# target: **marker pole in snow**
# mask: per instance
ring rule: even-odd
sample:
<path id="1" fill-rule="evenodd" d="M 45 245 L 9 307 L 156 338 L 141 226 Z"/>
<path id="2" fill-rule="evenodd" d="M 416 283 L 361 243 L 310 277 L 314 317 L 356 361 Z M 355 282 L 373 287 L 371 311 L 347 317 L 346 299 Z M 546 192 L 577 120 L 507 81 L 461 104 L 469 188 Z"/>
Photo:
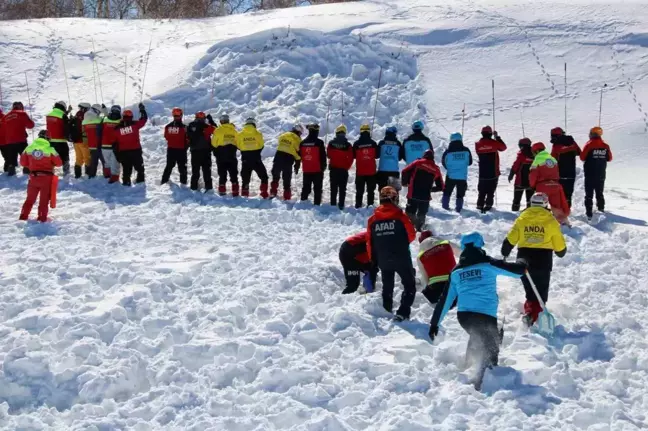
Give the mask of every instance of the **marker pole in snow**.
<path id="1" fill-rule="evenodd" d="M 325 134 L 325 145 L 329 144 L 328 143 L 329 124 L 330 108 L 330 100 L 328 103 L 326 119 Z"/>
<path id="2" fill-rule="evenodd" d="M 565 93 L 564 99 L 565 97 L 564 104 L 564 118 L 565 130 L 567 130 L 567 64 L 565 61 L 564 68 L 564 95 Z"/>
<path id="3" fill-rule="evenodd" d="M 66 86 L 68 98 L 68 103 L 71 107 L 71 101 L 70 92 L 69 88 L 67 75 L 63 52 L 62 51 L 60 52 L 64 73 Z"/>
<path id="4" fill-rule="evenodd" d="M 124 103 L 123 105 L 125 110 L 126 105 L 126 101 L 127 83 L 127 56 L 125 56 L 124 59 Z"/>
<path id="5" fill-rule="evenodd" d="M 96 51 L 94 41 L 94 39 L 92 39 L 93 51 L 94 55 L 93 60 L 94 66 L 96 69 L 97 78 L 99 85 L 100 94 L 102 103 L 104 102 L 104 98 L 103 93 L 102 86 L 99 69 L 97 60 L 96 59 Z"/>
<path id="6" fill-rule="evenodd" d="M 465 103 L 463 104 L 462 115 L 462 126 L 461 128 L 462 138 L 464 134 L 465 116 Z"/>
<path id="7" fill-rule="evenodd" d="M 0 81 L 0 109 L 2 108 L 3 104 L 3 100 L 2 85 Z"/>
<path id="8" fill-rule="evenodd" d="M 521 123 L 522 133 L 522 137 L 526 137 L 524 123 L 524 114 L 523 107 L 521 104 L 520 111 Z"/>
<path id="9" fill-rule="evenodd" d="M 603 87 L 601 87 L 600 95 L 599 112 L 599 117 L 598 124 L 599 128 L 601 126 L 602 110 L 602 106 L 604 89 L 608 86 L 605 83 Z"/>
<path id="10" fill-rule="evenodd" d="M 381 65 L 380 67 L 377 90 L 376 92 L 376 96 L 374 108 L 372 121 L 371 128 L 371 134 L 373 137 L 373 133 L 376 115 L 377 109 L 378 100 L 379 96 L 379 92 L 381 84 L 382 74 L 383 68 Z"/>
<path id="11" fill-rule="evenodd" d="M 30 116 L 33 121 L 33 110 L 31 102 L 30 92 L 28 82 L 27 73 L 25 70 L 25 80 L 27 92 L 29 108 L 30 110 Z M 34 140 L 34 128 L 32 128 L 31 131 L 32 136 L 32 140 Z"/>
<path id="12" fill-rule="evenodd" d="M 492 120 L 493 126 L 492 126 L 494 131 L 496 130 L 495 123 L 495 83 L 493 78 L 492 83 Z"/>
<path id="13" fill-rule="evenodd" d="M 344 109 L 345 104 L 344 97 L 344 92 L 342 92 L 342 102 L 341 113 L 343 123 L 344 121 L 344 116 L 345 118 Z"/>
<path id="14" fill-rule="evenodd" d="M 144 71 L 142 79 L 140 102 L 141 103 L 143 99 L 144 90 L 145 86 L 145 82 L 147 71 L 149 60 L 151 50 L 153 34 L 151 34 L 151 36 L 146 59 Z"/>
<path id="15" fill-rule="evenodd" d="M 96 75 L 95 71 L 94 62 L 93 63 L 93 83 L 95 95 L 95 102 L 97 103 L 99 102 L 98 98 L 97 87 Z"/>

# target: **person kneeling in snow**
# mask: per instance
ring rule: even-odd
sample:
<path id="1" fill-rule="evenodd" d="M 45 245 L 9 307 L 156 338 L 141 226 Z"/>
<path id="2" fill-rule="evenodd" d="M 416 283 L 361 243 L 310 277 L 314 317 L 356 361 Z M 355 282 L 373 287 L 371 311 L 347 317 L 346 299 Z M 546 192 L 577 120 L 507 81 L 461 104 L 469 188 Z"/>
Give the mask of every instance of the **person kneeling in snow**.
<path id="1" fill-rule="evenodd" d="M 356 292 L 360 284 L 360 277 L 363 276 L 363 284 L 370 283 L 369 290 L 366 285 L 364 289 L 368 292 L 372 291 L 376 281 L 377 273 L 376 265 L 372 265 L 367 249 L 368 236 L 366 230 L 347 238 L 342 244 L 339 253 L 339 258 L 343 268 L 346 280 L 346 286 L 342 294 L 348 294 Z"/>
<path id="2" fill-rule="evenodd" d="M 30 145 L 25 149 L 20 158 L 20 164 L 24 167 L 29 169 L 30 175 L 27 191 L 27 197 L 24 203 L 19 219 L 28 221 L 29 215 L 36 200 L 40 194 L 40 199 L 38 209 L 38 221 L 43 222 L 47 222 L 54 172 L 54 167 L 60 167 L 64 164 L 55 149 L 51 146 L 48 133 L 44 130 L 38 133 L 38 138 Z"/>
<path id="3" fill-rule="evenodd" d="M 467 359 L 478 358 L 481 370 L 497 365 L 500 345 L 502 336 L 498 330 L 497 317 L 499 300 L 497 292 L 497 276 L 501 275 L 516 278 L 520 278 L 526 271 L 526 262 L 522 261 L 511 263 L 489 257 L 483 249 L 485 244 L 482 235 L 476 232 L 472 232 L 463 236 L 461 240 L 462 251 L 458 265 L 451 273 L 449 283 L 446 287 L 433 314 L 429 335 L 432 341 L 437 336 L 439 327 L 455 299 L 458 299 L 458 320 L 463 329 L 470 335 L 467 351 Z"/>
<path id="4" fill-rule="evenodd" d="M 425 230 L 419 236 L 419 253 L 417 257 L 417 262 L 419 270 L 419 277 L 424 287 L 422 293 L 426 298 L 433 305 L 437 304 L 449 280 L 449 276 L 456 265 L 456 258 L 460 253 L 460 249 L 455 245 L 448 241 L 435 238 L 431 230 Z"/>

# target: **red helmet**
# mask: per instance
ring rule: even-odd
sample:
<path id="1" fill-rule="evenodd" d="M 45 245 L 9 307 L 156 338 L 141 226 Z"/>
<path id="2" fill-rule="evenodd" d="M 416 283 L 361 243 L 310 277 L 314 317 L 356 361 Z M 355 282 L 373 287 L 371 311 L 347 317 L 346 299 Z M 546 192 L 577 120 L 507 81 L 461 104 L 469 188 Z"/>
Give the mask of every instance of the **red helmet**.
<path id="1" fill-rule="evenodd" d="M 125 110 L 122 115 L 124 118 L 128 117 L 132 118 L 133 116 L 133 112 L 130 110 Z"/>
<path id="2" fill-rule="evenodd" d="M 196 113 L 195 116 L 196 119 L 204 119 L 206 118 L 206 114 L 204 112 L 200 111 Z"/>
<path id="3" fill-rule="evenodd" d="M 482 134 L 493 134 L 493 130 L 492 130 L 491 126 L 484 126 L 481 131 Z"/>
<path id="4" fill-rule="evenodd" d="M 424 160 L 425 159 L 434 161 L 434 151 L 429 149 L 428 150 L 427 149 L 423 155 Z"/>
<path id="5" fill-rule="evenodd" d="M 546 150 L 546 149 L 545 145 L 541 142 L 536 142 L 538 143 L 533 144 L 531 148 L 533 153 L 538 153 L 542 151 Z"/>
<path id="6" fill-rule="evenodd" d="M 422 232 L 421 232 L 419 236 L 419 243 L 422 243 L 424 240 L 433 236 L 433 232 L 431 230 L 427 230 Z"/>
<path id="7" fill-rule="evenodd" d="M 561 136 L 565 133 L 563 129 L 560 127 L 556 127 L 552 129 L 551 130 L 551 136 Z"/>
<path id="8" fill-rule="evenodd" d="M 177 107 L 176 107 L 172 109 L 172 116 L 175 117 L 181 117 L 183 116 L 183 112 L 181 108 Z"/>

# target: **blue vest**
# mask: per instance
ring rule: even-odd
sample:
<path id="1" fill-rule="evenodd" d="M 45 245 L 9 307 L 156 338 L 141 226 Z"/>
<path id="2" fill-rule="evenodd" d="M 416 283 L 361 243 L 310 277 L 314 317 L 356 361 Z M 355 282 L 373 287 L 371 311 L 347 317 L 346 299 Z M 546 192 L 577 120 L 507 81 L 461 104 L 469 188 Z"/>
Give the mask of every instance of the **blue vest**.
<path id="1" fill-rule="evenodd" d="M 396 142 L 392 141 L 383 141 L 380 146 L 380 154 L 379 165 L 378 170 L 385 172 L 399 172 L 399 158 L 400 146 Z"/>
<path id="2" fill-rule="evenodd" d="M 470 162 L 470 155 L 468 151 L 456 151 L 452 152 L 448 152 L 444 155 L 445 159 L 444 161 L 447 171 L 448 178 L 456 180 L 467 180 L 468 173 L 468 169 Z"/>
<path id="3" fill-rule="evenodd" d="M 426 141 L 409 140 L 404 143 L 405 159 L 408 165 L 412 163 L 416 160 L 422 157 L 426 150 L 430 149 L 430 144 Z"/>

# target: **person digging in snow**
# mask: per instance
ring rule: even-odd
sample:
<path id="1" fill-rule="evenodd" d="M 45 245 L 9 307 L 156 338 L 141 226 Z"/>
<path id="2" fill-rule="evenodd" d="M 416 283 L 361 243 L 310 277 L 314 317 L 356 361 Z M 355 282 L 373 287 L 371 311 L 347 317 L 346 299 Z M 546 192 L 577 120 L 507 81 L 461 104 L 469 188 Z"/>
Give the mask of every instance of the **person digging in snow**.
<path id="1" fill-rule="evenodd" d="M 368 236 L 366 230 L 347 238 L 342 244 L 339 251 L 339 258 L 342 265 L 346 281 L 346 286 L 342 293 L 345 294 L 355 293 L 358 289 L 362 277 L 363 283 L 367 292 L 372 291 L 376 281 L 377 273 L 377 267 L 371 263 L 367 249 Z M 369 283 L 368 290 L 366 284 Z"/>

